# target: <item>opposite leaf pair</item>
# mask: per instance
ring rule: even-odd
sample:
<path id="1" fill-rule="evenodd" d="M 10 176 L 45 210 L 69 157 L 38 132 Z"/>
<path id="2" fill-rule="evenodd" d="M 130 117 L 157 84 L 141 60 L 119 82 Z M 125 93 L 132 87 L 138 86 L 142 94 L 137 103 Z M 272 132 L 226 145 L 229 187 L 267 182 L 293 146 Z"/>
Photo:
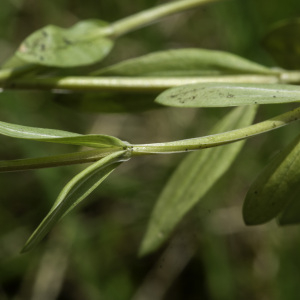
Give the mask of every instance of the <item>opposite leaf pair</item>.
<path id="1" fill-rule="evenodd" d="M 34 247 L 49 231 L 53 226 L 63 215 L 67 213 L 84 199 L 122 162 L 130 158 L 130 151 L 127 143 L 113 137 L 104 135 L 82 135 L 64 131 L 39 128 L 35 128 L 0 122 L 0 133 L 11 137 L 55 143 L 69 144 L 96 148 L 99 150 L 92 150 L 40 158 L 14 160 L 12 161 L 2 161 L 0 164 L 0 171 L 12 171 L 57 166 L 96 161 L 77 175 L 64 187 L 50 211 L 26 243 L 22 251 L 28 251 Z"/>

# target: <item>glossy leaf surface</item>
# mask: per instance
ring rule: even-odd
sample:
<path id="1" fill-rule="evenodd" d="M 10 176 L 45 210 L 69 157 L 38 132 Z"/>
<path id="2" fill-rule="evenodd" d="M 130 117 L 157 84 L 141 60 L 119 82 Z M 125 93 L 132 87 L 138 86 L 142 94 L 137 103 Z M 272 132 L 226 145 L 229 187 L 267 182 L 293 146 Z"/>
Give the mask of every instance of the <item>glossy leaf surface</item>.
<path id="1" fill-rule="evenodd" d="M 106 68 L 94 72 L 93 75 L 106 76 L 191 76 L 238 73 L 247 74 L 251 73 L 262 74 L 273 74 L 275 71 L 245 59 L 233 54 L 221 51 L 217 51 L 201 49 L 181 49 L 177 50 L 162 51 L 127 60 Z"/>
<path id="2" fill-rule="evenodd" d="M 244 142 L 238 142 L 229 145 L 198 151 L 188 155 L 177 168 L 163 190 L 153 210 L 147 230 L 143 240 L 140 252 L 144 254 L 148 253 L 156 249 L 167 239 L 174 228 L 191 208 L 196 205 L 230 166 L 243 146 Z M 251 124 L 255 115 L 256 107 L 245 107 L 237 108 L 225 116 L 215 127 L 211 133 L 231 130 Z"/>
<path id="3" fill-rule="evenodd" d="M 220 107 L 245 105 L 262 104 L 273 104 L 295 102 L 300 102 L 300 87 L 296 86 L 279 84 L 248 84 L 214 83 L 201 83 L 182 86 L 172 88 L 160 94 L 155 101 L 163 105 L 179 107 Z"/>
<path id="4" fill-rule="evenodd" d="M 26 243 L 21 252 L 25 252 L 30 250 L 43 239 L 43 238 L 60 219 L 64 215 L 72 209 L 88 196 L 93 190 L 97 188 L 106 177 L 125 159 L 124 155 L 126 151 L 118 151 L 107 156 L 91 165 L 77 175 L 64 187 L 50 211 L 31 236 Z"/>
<path id="5" fill-rule="evenodd" d="M 253 183 L 248 192 L 243 207 L 243 214 L 244 220 L 247 225 L 256 225 L 264 223 L 271 220 L 280 214 L 289 202 L 294 192 L 300 181 L 300 136 L 298 136 L 291 144 L 280 152 L 268 165 Z M 288 221 L 285 216 L 282 220 Z"/>
<path id="6" fill-rule="evenodd" d="M 51 25 L 45 27 L 31 34 L 20 46 L 16 54 L 21 59 L 29 63 L 33 63 L 41 65 L 57 67 L 72 67 L 88 65 L 100 61 L 109 53 L 113 46 L 113 41 L 101 34 L 101 30 L 107 26 L 106 22 L 95 20 L 89 20 L 85 21 L 82 21 L 74 25 L 73 27 L 66 29 Z"/>

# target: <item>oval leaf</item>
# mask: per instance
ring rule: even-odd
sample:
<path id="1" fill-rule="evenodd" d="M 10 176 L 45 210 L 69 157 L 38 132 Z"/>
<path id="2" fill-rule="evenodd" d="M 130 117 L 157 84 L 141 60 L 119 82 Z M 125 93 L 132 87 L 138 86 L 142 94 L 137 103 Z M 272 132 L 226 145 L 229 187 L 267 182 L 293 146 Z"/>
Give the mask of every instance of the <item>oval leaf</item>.
<path id="1" fill-rule="evenodd" d="M 300 178 L 300 135 L 295 140 L 272 160 L 251 186 L 247 194 L 243 207 L 243 214 L 244 220 L 247 225 L 258 225 L 269 221 L 276 217 L 284 208 L 288 203 L 291 195 L 299 184 Z"/>
<path id="2" fill-rule="evenodd" d="M 285 68 L 292 69 L 300 69 L 300 18 L 296 19 L 291 19 L 282 21 L 274 26 L 270 31 L 264 38 L 262 43 L 265 48 L 279 65 Z"/>
<path id="3" fill-rule="evenodd" d="M 88 65 L 100 61 L 109 53 L 113 46 L 113 41 L 107 37 L 103 36 L 101 32 L 108 25 L 105 22 L 96 20 L 89 20 L 80 22 L 69 29 L 65 29 L 50 25 L 43 28 L 30 35 L 20 46 L 16 54 L 21 60 L 31 63 L 48 66 L 59 67 L 72 67 Z"/>
<path id="4" fill-rule="evenodd" d="M 95 189 L 99 186 L 102 182 L 121 162 L 125 160 L 125 151 L 120 151 L 111 154 L 91 165 L 77 175 L 64 187 L 50 211 L 37 228 L 28 240 L 21 252 L 26 252 L 30 250 L 39 243 L 55 224 L 59 221 L 61 217 L 67 213 L 83 200 Z"/>
<path id="5" fill-rule="evenodd" d="M 228 169 L 242 148 L 244 142 L 239 142 L 228 145 L 199 151 L 190 154 L 186 157 L 175 171 L 163 190 L 153 210 L 147 230 L 142 243 L 140 253 L 144 255 L 158 248 L 168 237 L 174 228 L 180 221 L 183 217 L 196 203 L 200 201 L 209 190 Z M 215 127 L 211 132 L 214 133 L 221 131 L 226 131 L 251 124 L 254 118 L 256 110 L 255 106 L 249 107 L 237 108 L 223 118 Z"/>
<path id="6" fill-rule="evenodd" d="M 244 84 L 222 83 L 200 83 L 176 87 L 170 89 L 160 94 L 155 100 L 157 103 L 168 106 L 183 107 L 221 107 L 247 105 L 258 104 L 273 104 L 295 102 L 300 102 L 300 87 L 296 86 L 279 84 Z"/>
<path id="7" fill-rule="evenodd" d="M 120 148 L 124 147 L 128 145 L 128 143 L 122 141 L 117 138 L 111 136 L 105 135 L 83 135 L 75 133 L 65 131 L 50 129 L 38 128 L 32 127 L 13 124 L 4 122 L 0 122 L 0 134 L 16 138 L 27 139 L 38 141 L 67 144 L 77 145 L 97 148 Z"/>
<path id="8" fill-rule="evenodd" d="M 91 74 L 98 76 L 182 76 L 195 76 L 213 74 L 225 74 L 240 73 L 247 74 L 251 73 L 262 74 L 274 74 L 276 72 L 268 68 L 235 55 L 227 52 L 201 49 L 179 49 L 177 50 L 170 50 L 153 53 L 136 58 L 127 60 L 106 68 L 99 70 Z"/>

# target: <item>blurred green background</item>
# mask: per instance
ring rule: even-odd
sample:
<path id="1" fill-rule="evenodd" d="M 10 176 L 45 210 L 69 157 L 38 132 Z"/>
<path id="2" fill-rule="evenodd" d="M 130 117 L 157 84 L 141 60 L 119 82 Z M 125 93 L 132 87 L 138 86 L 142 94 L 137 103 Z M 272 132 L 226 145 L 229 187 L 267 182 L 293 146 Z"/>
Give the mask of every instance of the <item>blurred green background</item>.
<path id="1" fill-rule="evenodd" d="M 298 299 L 300 276 L 300 234 L 298 226 L 280 228 L 273 222 L 262 226 L 246 227 L 242 222 L 241 209 L 247 189 L 258 173 L 273 156 L 297 134 L 297 124 L 249 140 L 232 168 L 205 198 L 184 220 L 164 248 L 149 256 L 140 258 L 137 254 L 152 208 L 167 179 L 184 155 L 159 156 L 133 159 L 113 173 L 82 206 L 60 222 L 37 249 L 27 254 L 19 254 L 22 245 L 45 215 L 61 189 L 83 166 L 75 166 L 25 172 L 0 174 L 0 299 L 62 300 L 99 299 L 111 300 L 207 299 L 212 300 L 253 299 Z M 169 17 L 158 23 L 131 33 L 119 39 L 111 55 L 103 61 L 102 66 L 151 52 L 172 48 L 195 47 L 229 51 L 269 66 L 276 65 L 261 46 L 261 39 L 274 22 L 287 18 L 300 17 L 300 0 L 273 1 L 269 0 L 233 0 L 203 6 L 197 9 Z M 25 125 L 66 130 L 82 133 L 97 133 L 113 135 L 133 143 L 159 142 L 204 135 L 229 109 L 179 109 L 167 108 L 140 113 L 98 114 L 85 114 L 60 106 L 54 101 L 55 95 L 44 92 L 28 92 L 17 91 L 0 93 L 0 120 Z M 108 21 L 116 20 L 167 1 L 141 0 L 137 1 L 123 0 L 100 1 L 90 0 L 0 0 L 0 61 L 4 62 L 15 50 L 23 39 L 37 29 L 48 24 L 70 26 L 82 19 L 99 18 Z M 0 160 L 39 156 L 76 150 L 71 147 L 16 140 L 1 136 Z M 271 105 L 261 107 L 257 119 L 259 121 L 290 109 L 292 105 Z"/>

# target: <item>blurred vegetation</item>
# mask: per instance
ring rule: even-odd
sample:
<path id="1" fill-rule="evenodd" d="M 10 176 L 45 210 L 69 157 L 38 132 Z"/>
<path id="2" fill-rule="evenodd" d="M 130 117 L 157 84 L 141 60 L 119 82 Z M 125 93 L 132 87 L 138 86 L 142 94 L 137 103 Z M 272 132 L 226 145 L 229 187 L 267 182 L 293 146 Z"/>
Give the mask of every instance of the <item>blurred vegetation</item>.
<path id="1" fill-rule="evenodd" d="M 90 198 L 87 203 L 57 225 L 40 247 L 28 254 L 20 255 L 19 251 L 31 232 L 41 220 L 64 185 L 76 173 L 75 166 L 27 172 L 0 174 L 1 199 L 0 204 L 0 299 L 30 299 L 35 300 L 76 299 L 132 299 L 136 300 L 187 299 L 229 300 L 236 299 L 298 299 L 298 283 L 300 279 L 300 262 L 298 250 L 300 235 L 298 226 L 280 228 L 272 222 L 263 226 L 247 227 L 242 222 L 241 208 L 247 189 L 263 166 L 297 133 L 297 126 L 293 125 L 248 141 L 243 151 L 229 172 L 206 197 L 186 218 L 165 247 L 152 255 L 140 258 L 137 253 L 152 208 L 163 186 L 183 155 L 149 157 L 136 159 L 113 174 Z M 296 17 L 300 10 L 300 1 L 288 0 L 281 2 L 266 0 L 233 0 L 222 3 L 215 3 L 167 18 L 161 22 L 129 34 L 119 39 L 111 55 L 103 61 L 102 66 L 154 51 L 172 48 L 195 47 L 229 51 L 269 66 L 276 65 L 261 46 L 260 41 L 273 23 L 283 19 Z M 0 93 L 0 120 L 25 125 L 66 130 L 76 132 L 109 134 L 134 143 L 159 142 L 204 135 L 228 109 L 181 109 L 167 108 L 142 113 L 122 114 L 83 114 L 61 106 L 55 102 L 55 96 L 45 92 L 15 92 Z M 37 29 L 48 24 L 70 26 L 82 19 L 95 18 L 112 21 L 164 2 L 151 0 L 128 1 L 60 0 L 2 0 L 0 12 L 0 61 L 4 62 L 14 51 L 23 39 Z M 67 151 L 69 146 L 44 145 L 37 142 L 21 141 L 1 136 L 0 158 L 7 159 L 38 156 Z M 294 105 L 273 105 L 261 107 L 257 120 L 270 117 L 290 109 Z"/>

